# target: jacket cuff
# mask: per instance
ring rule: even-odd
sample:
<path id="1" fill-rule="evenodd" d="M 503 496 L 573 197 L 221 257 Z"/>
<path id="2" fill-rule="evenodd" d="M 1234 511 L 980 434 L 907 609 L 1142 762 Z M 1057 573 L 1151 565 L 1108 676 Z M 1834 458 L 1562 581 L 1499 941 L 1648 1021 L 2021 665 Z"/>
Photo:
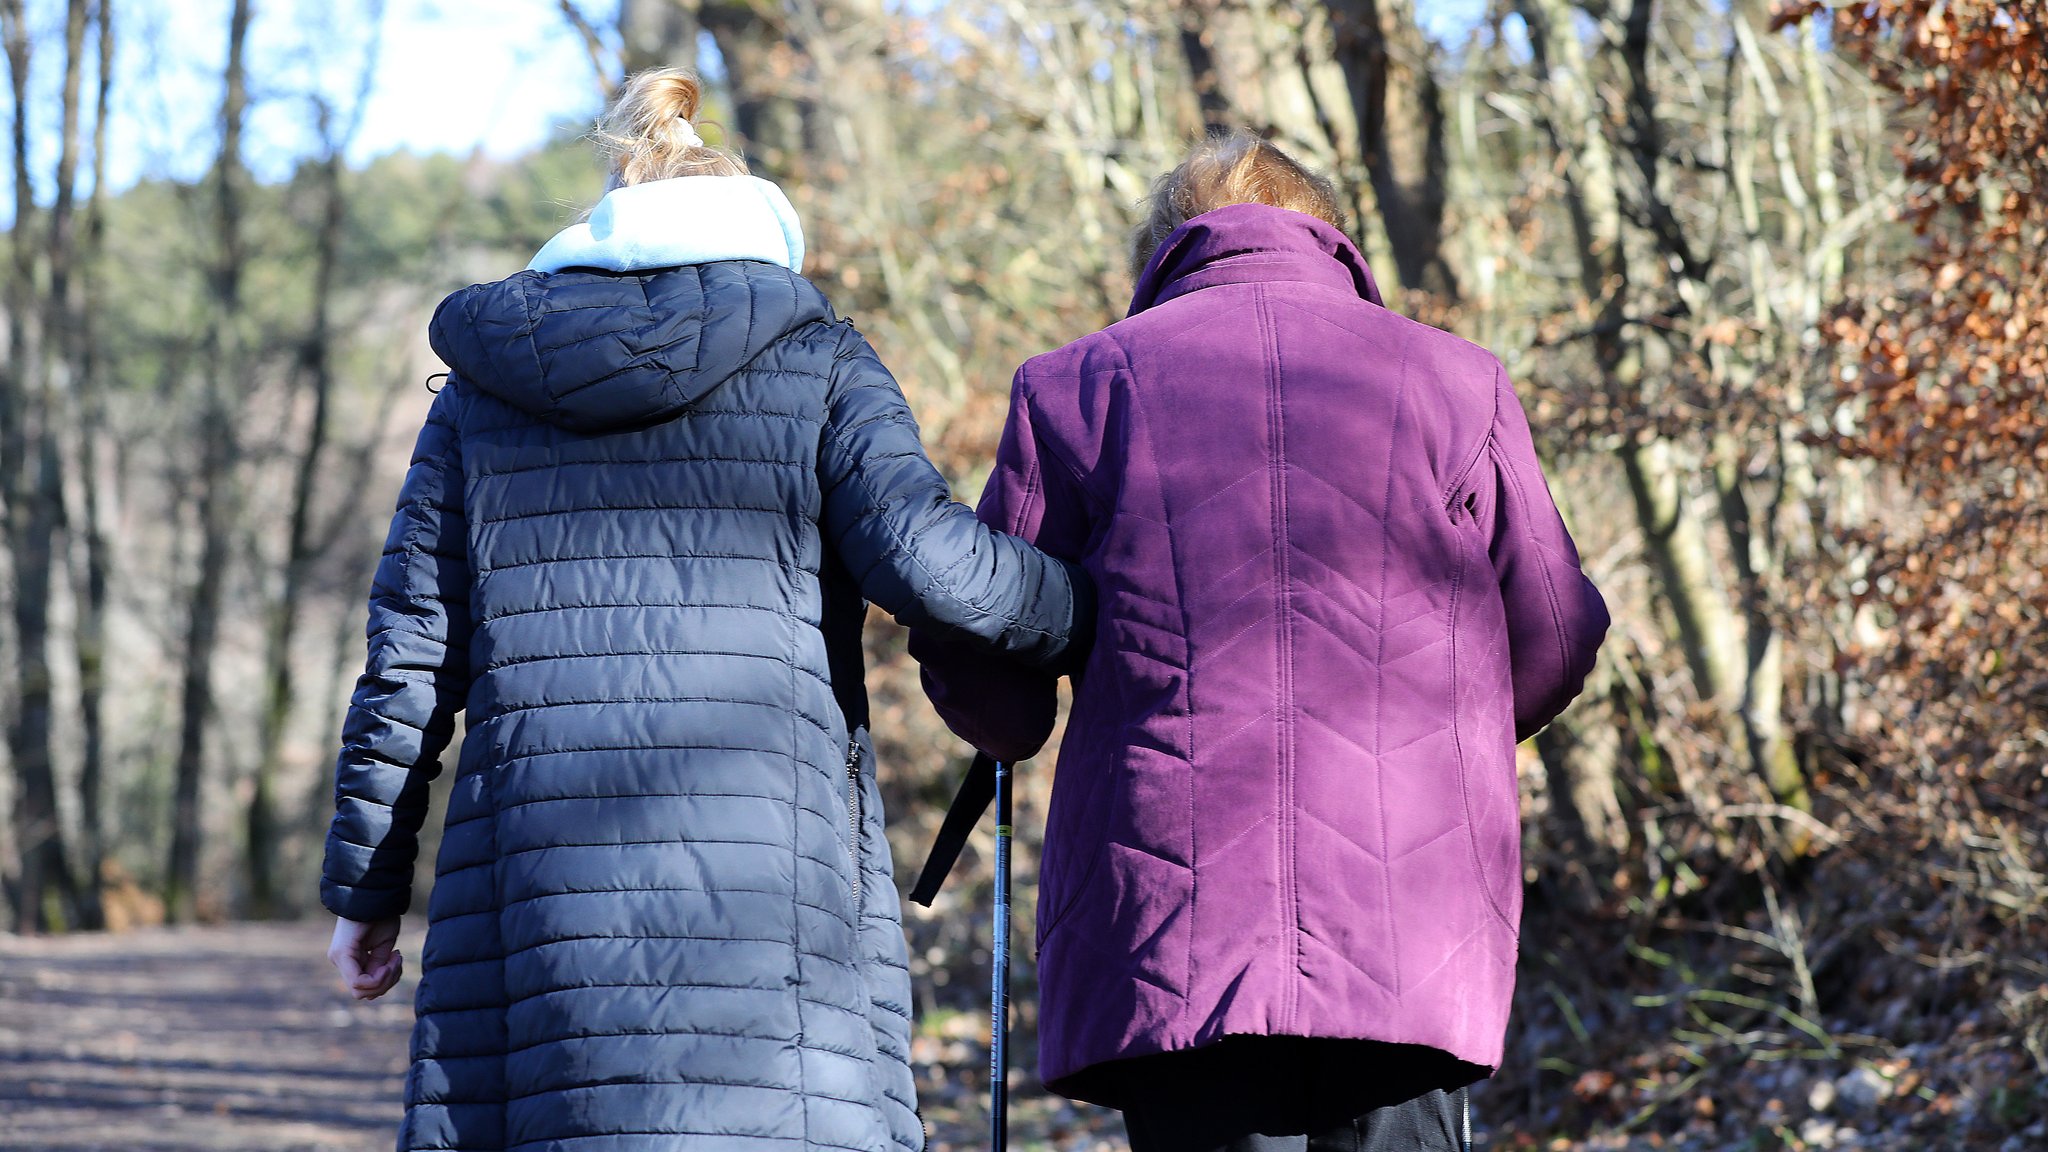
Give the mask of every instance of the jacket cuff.
<path id="1" fill-rule="evenodd" d="M 398 918 L 408 910 L 411 900 L 411 889 L 375 889 L 350 886 L 323 877 L 320 887 L 321 903 L 328 911 L 344 919 L 365 923 Z"/>
<path id="2" fill-rule="evenodd" d="M 1094 646 L 1097 617 L 1097 592 L 1092 578 L 1082 565 L 1062 559 L 1058 562 L 1065 571 L 1070 590 L 1070 612 L 1066 643 L 1046 670 L 1054 676 L 1077 676 L 1086 666 Z"/>

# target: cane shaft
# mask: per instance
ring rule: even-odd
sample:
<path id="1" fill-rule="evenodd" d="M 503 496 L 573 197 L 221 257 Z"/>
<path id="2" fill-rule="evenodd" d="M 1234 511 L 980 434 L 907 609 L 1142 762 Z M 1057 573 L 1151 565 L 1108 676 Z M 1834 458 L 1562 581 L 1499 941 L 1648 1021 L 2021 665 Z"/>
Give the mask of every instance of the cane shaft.
<path id="1" fill-rule="evenodd" d="M 996 804 L 998 817 L 996 851 L 996 885 L 993 931 L 991 1018 L 991 1119 L 993 1152 L 1007 1152 L 1007 1071 L 1008 965 L 1010 945 L 1010 916 L 1012 809 L 1010 764 L 999 761 L 996 765 Z"/>

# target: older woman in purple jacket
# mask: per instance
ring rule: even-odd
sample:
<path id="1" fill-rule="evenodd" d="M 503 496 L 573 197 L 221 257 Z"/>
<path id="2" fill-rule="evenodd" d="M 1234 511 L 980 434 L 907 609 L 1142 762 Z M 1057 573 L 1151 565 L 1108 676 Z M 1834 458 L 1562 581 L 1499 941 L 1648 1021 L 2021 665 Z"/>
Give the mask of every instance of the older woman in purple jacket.
<path id="1" fill-rule="evenodd" d="M 1042 1075 L 1054 1091 L 1124 1109 L 1134 1150 L 1461 1148 L 1462 1089 L 1499 1065 L 1514 976 L 1521 898 L 1515 745 L 1551 721 L 1581 689 L 1609 621 L 1544 481 L 1523 409 L 1498 360 L 1484 349 L 1384 309 L 1364 257 L 1342 231 L 1331 185 L 1259 139 L 1242 133 L 1204 141 L 1155 189 L 1150 219 L 1136 237 L 1137 290 L 1127 319 L 1023 365 L 981 515 L 988 523 L 1086 567 L 1098 586 L 1097 644 L 1076 684 L 1045 835 L 1038 922 Z M 918 637 L 928 692 L 955 732 L 998 759 L 1024 759 L 1042 746 L 1054 722 L 1055 680 Z"/>

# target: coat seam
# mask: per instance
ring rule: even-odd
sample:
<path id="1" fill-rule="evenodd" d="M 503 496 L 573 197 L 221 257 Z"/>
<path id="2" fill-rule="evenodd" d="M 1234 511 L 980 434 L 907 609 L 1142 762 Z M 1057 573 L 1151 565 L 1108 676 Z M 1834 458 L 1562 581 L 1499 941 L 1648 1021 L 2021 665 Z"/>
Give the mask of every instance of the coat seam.
<path id="1" fill-rule="evenodd" d="M 1039 425 L 1029 379 L 1021 369 L 1015 386 L 1023 409 L 1024 425 L 1030 434 L 1032 449 L 1030 468 L 1034 479 L 1027 479 L 1027 486 L 1035 479 L 1037 492 L 1042 502 L 1045 490 L 1041 467 L 1036 459 L 1041 455 L 1050 457 L 1073 482 L 1074 488 L 1091 512 L 1107 521 L 1111 511 L 1093 490 L 1082 468 L 1069 458 L 1058 438 L 1044 435 Z"/>
<path id="2" fill-rule="evenodd" d="M 1460 681 L 1457 656 L 1458 646 L 1458 612 L 1468 560 L 1461 545 L 1459 566 L 1454 570 L 1449 598 L 1449 650 L 1447 660 L 1450 703 L 1450 731 L 1459 780 L 1459 789 L 1469 855 L 1484 898 L 1498 918 L 1502 915 L 1487 883 L 1486 873 L 1479 851 L 1469 784 L 1471 772 L 1466 759 L 1460 721 Z"/>
<path id="3" fill-rule="evenodd" d="M 476 523 L 479 528 L 553 516 L 584 516 L 595 513 L 644 512 L 721 512 L 761 514 L 783 517 L 789 513 L 786 507 L 753 506 L 730 504 L 658 504 L 616 505 L 595 504 L 584 507 L 545 509 L 483 518 Z"/>
<path id="4" fill-rule="evenodd" d="M 739 752 L 768 755 L 774 754 L 756 746 L 699 743 L 685 744 L 661 743 L 629 745 L 603 745 L 583 747 L 552 747 L 544 750 L 503 757 L 495 762 L 501 767 L 550 756 L 595 754 L 620 752 L 669 751 L 716 751 Z M 464 773 L 460 778 L 466 778 L 475 773 Z M 694 792 L 689 795 L 710 795 L 706 793 Z M 635 797 L 646 793 L 632 793 Z"/>
<path id="5" fill-rule="evenodd" d="M 1285 368 L 1265 285 L 1254 287 L 1256 316 L 1266 348 L 1269 434 L 1271 453 L 1269 468 L 1274 537 L 1276 652 L 1275 717 L 1279 770 L 1279 800 L 1276 833 L 1280 886 L 1287 899 L 1282 911 L 1282 927 L 1291 956 L 1285 969 L 1280 1019 L 1282 1027 L 1293 1030 L 1298 1010 L 1303 959 L 1294 803 L 1293 638 L 1291 615 L 1290 526 L 1288 520 L 1284 376 Z"/>
<path id="6" fill-rule="evenodd" d="M 1023 527 L 1035 506 L 1043 501 L 1042 474 L 1039 457 L 1044 450 L 1032 419 L 1029 394 L 1020 387 L 1020 401 L 1024 409 L 1024 424 L 1031 436 L 1034 447 L 1040 449 L 1030 453 L 1027 458 L 1022 499 L 1008 518 L 1005 531 L 1021 536 Z"/>
<path id="7" fill-rule="evenodd" d="M 786 608 L 765 605 L 703 601 L 659 602 L 651 601 L 634 601 L 617 603 L 583 603 L 558 605 L 509 611 L 478 619 L 477 624 L 490 624 L 498 621 L 554 612 L 650 609 L 712 609 L 769 613 L 779 616 L 791 615 Z"/>
<path id="8" fill-rule="evenodd" d="M 785 710 L 782 705 L 769 701 L 730 697 L 700 696 L 685 696 L 613 697 L 591 700 L 560 700 L 480 709 L 485 718 L 479 724 L 522 713 L 557 708 L 588 707 L 624 704 L 677 704 L 700 703 L 735 705 L 745 707 Z M 816 718 L 793 708 L 788 708 L 792 724 L 800 717 L 828 736 L 832 735 L 830 727 Z M 792 671 L 791 683 L 795 684 L 795 675 Z"/>
<path id="9" fill-rule="evenodd" d="M 805 1054 L 808 1032 L 802 990 L 805 986 L 801 900 L 798 884 L 790 885 L 791 925 L 796 992 L 795 1016 L 797 1024 L 797 1082 L 805 1147 L 811 1146 L 811 1111 L 809 1103 L 808 1064 Z M 801 742 L 797 711 L 792 707 L 789 712 L 790 762 L 795 771 L 790 797 L 791 822 L 790 843 L 794 855 L 802 857 L 801 809 L 799 800 L 804 779 L 804 765 L 796 754 Z M 785 614 L 787 645 L 793 650 L 798 647 L 794 617 Z M 796 662 L 793 658 L 790 662 L 790 688 L 792 703 L 797 697 Z"/>
<path id="10" fill-rule="evenodd" d="M 1557 657 L 1562 681 L 1570 680 L 1570 643 L 1550 564 L 1540 561 L 1536 566 L 1542 583 L 1554 633 L 1557 641 Z M 1503 472 L 1513 490 L 1525 519 L 1534 518 L 1534 507 L 1513 468 L 1503 468 Z M 1520 530 L 1530 532 L 1531 526 L 1524 523 Z M 1539 556 L 1539 561 L 1546 559 Z"/>
<path id="11" fill-rule="evenodd" d="M 740 561 L 771 565 L 781 568 L 797 567 L 782 558 L 741 553 L 728 553 L 677 550 L 663 553 L 621 553 L 609 556 L 550 557 L 528 561 L 518 561 L 478 570 L 473 574 L 479 578 L 503 572 L 517 571 L 556 564 L 570 564 L 644 560 L 695 560 Z"/>
<path id="12" fill-rule="evenodd" d="M 515 657 L 487 665 L 484 671 L 488 672 L 558 661 L 597 660 L 623 657 L 636 658 L 661 657 L 703 657 L 723 659 L 742 659 L 786 663 L 790 662 L 788 657 L 764 653 L 729 650 L 689 649 L 638 649 L 586 653 L 580 652 L 550 653 Z M 829 681 L 811 669 L 801 668 L 802 673 L 829 685 Z"/>
<path id="13" fill-rule="evenodd" d="M 1558 661 L 1562 681 L 1570 681 L 1571 661 L 1569 637 L 1551 568 L 1548 563 L 1538 565 L 1557 640 Z M 1534 518 L 1533 506 L 1515 469 L 1504 469 L 1528 520 Z M 1502 370 L 1497 369 L 1496 376 L 1495 403 L 1496 423 L 1498 419 L 1501 389 L 1505 388 L 1512 392 Z M 1541 552 L 1550 552 L 1531 530 L 1530 534 Z M 1499 451 L 1497 440 L 1489 435 L 1489 442 Z"/>
<path id="14" fill-rule="evenodd" d="M 1196 934 L 1201 916 L 1198 863 L 1200 851 L 1196 813 L 1196 730 L 1193 691 L 1193 635 L 1190 602 L 1186 592 L 1180 558 L 1179 535 L 1167 496 L 1167 485 L 1158 482 L 1159 516 L 1156 520 L 1124 506 L 1122 498 L 1117 501 L 1115 515 L 1130 515 L 1149 523 L 1156 523 L 1166 535 L 1170 572 L 1174 588 L 1174 603 L 1181 615 L 1181 699 L 1186 720 L 1186 787 L 1188 822 L 1188 858 L 1190 927 L 1184 965 L 1184 986 L 1179 993 L 1184 1008 L 1191 1000 L 1195 984 Z M 1134 387 L 1127 390 L 1134 444 L 1141 444 L 1151 460 L 1150 474 L 1159 478 L 1158 453 L 1144 412 L 1141 393 Z M 1122 365 L 1100 371 L 1122 371 L 1135 383 L 1136 372 L 1122 343 L 1112 340 L 1107 343 L 1122 358 Z"/>
<path id="15" fill-rule="evenodd" d="M 1386 766 L 1383 754 L 1385 718 L 1385 668 L 1388 603 L 1387 599 L 1390 546 L 1383 538 L 1381 545 L 1379 584 L 1376 600 L 1380 615 L 1375 662 L 1374 736 L 1373 741 L 1376 802 L 1380 826 L 1380 845 L 1383 856 L 1391 856 L 1385 795 Z M 1399 1002 L 1403 991 L 1400 968 L 1399 918 L 1395 914 L 1391 866 L 1382 867 L 1382 897 L 1388 928 L 1392 985 L 1395 1000 Z M 1408 382 L 1408 351 L 1405 345 L 1394 391 L 1389 438 L 1390 446 L 1397 443 L 1404 398 Z M 1382 517 L 1392 509 L 1396 474 L 1391 446 L 1387 462 L 1387 476 L 1382 503 Z"/>
<path id="16" fill-rule="evenodd" d="M 689 465 L 712 463 L 797 469 L 809 469 L 810 463 L 803 460 L 786 460 L 758 457 L 699 455 L 675 455 L 624 460 L 601 458 L 547 461 L 543 463 L 491 470 L 479 470 L 476 477 L 480 480 L 514 477 L 539 472 L 558 473 L 567 469 L 586 467 L 599 470 L 613 468 L 622 463 L 633 465 Z"/>

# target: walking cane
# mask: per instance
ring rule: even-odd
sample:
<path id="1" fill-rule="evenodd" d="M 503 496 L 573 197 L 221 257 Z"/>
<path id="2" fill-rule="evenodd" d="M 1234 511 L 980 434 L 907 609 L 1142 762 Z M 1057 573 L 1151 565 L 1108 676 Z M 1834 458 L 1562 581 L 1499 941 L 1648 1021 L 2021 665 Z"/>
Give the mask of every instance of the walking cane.
<path id="1" fill-rule="evenodd" d="M 993 798 L 997 806 L 996 888 L 993 931 L 990 1075 L 992 1152 L 1007 1152 L 1007 1039 L 1012 825 L 1011 766 L 980 753 L 975 758 L 949 810 L 921 874 L 909 897 L 913 902 L 929 907 L 974 826 Z"/>
<path id="2" fill-rule="evenodd" d="M 1007 1028 L 1008 1016 L 1012 815 L 1010 764 L 998 760 L 994 765 L 997 813 L 996 870 L 997 874 L 993 916 L 991 1020 L 991 1108 L 992 1152 L 1007 1152 Z"/>

